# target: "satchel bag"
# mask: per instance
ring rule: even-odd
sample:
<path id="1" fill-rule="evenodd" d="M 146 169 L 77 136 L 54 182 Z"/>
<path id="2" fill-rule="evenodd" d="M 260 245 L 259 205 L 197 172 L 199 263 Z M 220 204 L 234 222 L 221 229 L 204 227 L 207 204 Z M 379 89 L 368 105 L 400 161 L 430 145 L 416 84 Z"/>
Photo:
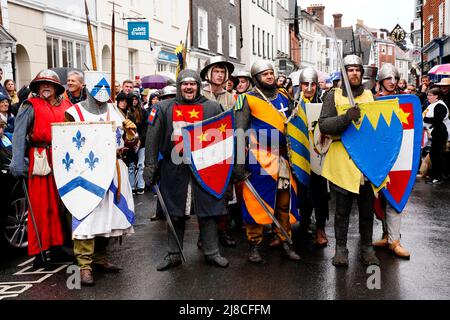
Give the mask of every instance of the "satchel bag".
<path id="1" fill-rule="evenodd" d="M 33 168 L 32 175 L 37 176 L 46 176 L 50 174 L 52 170 L 51 169 L 48 162 L 46 150 L 45 149 L 40 152 L 36 148 L 34 151 L 34 164 Z"/>

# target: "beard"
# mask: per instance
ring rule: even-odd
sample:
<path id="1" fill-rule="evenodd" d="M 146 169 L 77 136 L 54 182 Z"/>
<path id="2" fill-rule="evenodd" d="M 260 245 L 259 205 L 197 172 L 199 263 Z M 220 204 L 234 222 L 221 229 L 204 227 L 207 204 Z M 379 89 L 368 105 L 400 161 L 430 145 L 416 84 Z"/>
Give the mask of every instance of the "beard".
<path id="1" fill-rule="evenodd" d="M 277 89 L 277 85 L 275 81 L 274 80 L 273 84 L 268 84 L 262 81 L 260 75 L 257 75 L 257 82 L 259 87 L 264 91 L 269 92 L 273 92 Z"/>

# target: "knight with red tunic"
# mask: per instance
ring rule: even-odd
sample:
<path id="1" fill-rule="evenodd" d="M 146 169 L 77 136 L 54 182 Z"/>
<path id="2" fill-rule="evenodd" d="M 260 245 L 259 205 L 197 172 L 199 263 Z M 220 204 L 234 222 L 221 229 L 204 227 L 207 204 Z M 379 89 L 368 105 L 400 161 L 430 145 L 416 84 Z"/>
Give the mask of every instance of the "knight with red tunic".
<path id="1" fill-rule="evenodd" d="M 35 256 L 34 267 L 39 268 L 46 266 L 45 254 L 41 255 L 41 248 L 44 253 L 50 250 L 50 258 L 58 256 L 67 236 L 64 234 L 65 224 L 63 217 L 63 207 L 56 187 L 52 169 L 52 153 L 51 145 L 52 137 L 51 124 L 64 121 L 66 110 L 71 106 L 71 102 L 63 98 L 64 89 L 57 74 L 51 70 L 42 70 L 30 84 L 30 89 L 36 96 L 25 101 L 20 108 L 16 120 L 13 141 L 13 158 L 11 164 L 11 172 L 16 178 L 27 178 L 30 201 L 36 222 L 37 230 L 33 226 L 32 219 L 28 219 L 28 252 L 30 256 Z M 42 248 L 39 247 L 37 232 L 40 239 Z"/>

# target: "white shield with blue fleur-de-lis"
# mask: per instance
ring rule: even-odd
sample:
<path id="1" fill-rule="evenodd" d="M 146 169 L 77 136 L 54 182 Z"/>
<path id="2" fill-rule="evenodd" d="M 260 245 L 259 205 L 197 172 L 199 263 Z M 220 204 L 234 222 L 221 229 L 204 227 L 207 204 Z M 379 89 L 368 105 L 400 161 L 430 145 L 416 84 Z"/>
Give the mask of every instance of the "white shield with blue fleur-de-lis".
<path id="1" fill-rule="evenodd" d="M 76 219 L 81 220 L 90 214 L 99 204 L 104 197 L 113 180 L 116 160 L 116 133 L 111 122 L 89 123 L 81 123 L 57 123 L 52 125 L 52 148 L 53 170 L 57 187 L 62 200 L 69 211 Z"/>

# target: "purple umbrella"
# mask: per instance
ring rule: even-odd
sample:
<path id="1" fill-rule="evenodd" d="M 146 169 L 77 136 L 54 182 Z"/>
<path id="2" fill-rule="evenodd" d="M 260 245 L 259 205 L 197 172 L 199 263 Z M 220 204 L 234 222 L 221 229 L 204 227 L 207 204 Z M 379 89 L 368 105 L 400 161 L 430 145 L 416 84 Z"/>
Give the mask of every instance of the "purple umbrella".
<path id="1" fill-rule="evenodd" d="M 170 78 L 166 76 L 160 75 L 149 75 L 151 76 L 146 76 L 141 79 L 142 85 L 143 88 L 156 89 L 161 89 L 170 84 L 174 83 L 174 81 Z"/>

